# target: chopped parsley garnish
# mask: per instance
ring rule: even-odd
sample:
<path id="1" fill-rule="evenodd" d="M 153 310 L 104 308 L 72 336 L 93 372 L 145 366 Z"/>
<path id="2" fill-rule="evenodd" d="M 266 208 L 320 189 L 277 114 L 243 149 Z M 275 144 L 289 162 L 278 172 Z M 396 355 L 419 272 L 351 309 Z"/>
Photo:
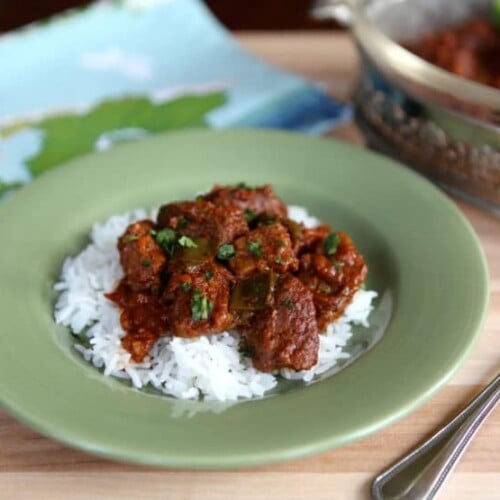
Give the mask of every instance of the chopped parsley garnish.
<path id="1" fill-rule="evenodd" d="M 191 290 L 191 286 L 190 284 L 186 282 L 182 282 L 180 286 L 181 286 L 181 289 L 185 292 L 189 292 Z"/>
<path id="2" fill-rule="evenodd" d="M 327 255 L 332 255 L 336 253 L 337 249 L 338 246 L 340 242 L 340 238 L 337 233 L 332 233 L 324 239 L 324 250 Z"/>
<path id="3" fill-rule="evenodd" d="M 244 182 L 240 182 L 235 185 L 235 186 L 237 189 L 241 189 L 252 190 L 253 188 L 249 186 L 249 185 Z"/>
<path id="4" fill-rule="evenodd" d="M 217 252 L 217 257 L 221 260 L 229 260 L 235 256 L 235 249 L 233 245 L 231 244 L 225 244 L 220 246 Z"/>
<path id="5" fill-rule="evenodd" d="M 174 250 L 175 250 L 176 240 L 177 237 L 175 231 L 169 228 L 166 228 L 161 230 L 156 233 L 155 238 L 156 242 L 165 250 L 170 254 L 173 254 Z"/>
<path id="6" fill-rule="evenodd" d="M 293 308 L 293 301 L 290 299 L 285 299 L 281 301 L 281 305 L 289 309 Z"/>
<path id="7" fill-rule="evenodd" d="M 177 227 L 180 229 L 185 229 L 189 224 L 189 220 L 185 217 L 181 217 L 178 222 Z"/>
<path id="8" fill-rule="evenodd" d="M 172 256 L 177 246 L 178 245 L 187 248 L 197 248 L 197 244 L 190 238 L 186 236 L 180 236 L 178 239 L 177 233 L 173 230 L 169 228 L 165 228 L 155 233 L 154 236 L 157 243 L 166 251 Z"/>
<path id="9" fill-rule="evenodd" d="M 214 272 L 210 270 L 206 270 L 208 271 L 205 271 L 205 276 L 208 282 L 214 275 Z"/>
<path id="10" fill-rule="evenodd" d="M 133 234 L 127 234 L 122 237 L 121 242 L 126 245 L 127 244 L 128 244 L 139 239 L 139 238 L 137 235 Z"/>
<path id="11" fill-rule="evenodd" d="M 179 245 L 183 247 L 190 248 L 197 248 L 197 244 L 190 238 L 186 236 L 181 236 L 178 241 Z"/>
<path id="12" fill-rule="evenodd" d="M 273 225 L 277 222 L 275 217 L 268 217 L 261 223 L 265 226 L 269 226 Z"/>
<path id="13" fill-rule="evenodd" d="M 280 246 L 281 248 L 286 246 L 286 244 L 283 240 L 279 240 L 277 243 L 279 248 Z"/>
<path id="14" fill-rule="evenodd" d="M 244 216 L 247 223 L 251 223 L 253 221 L 257 218 L 257 213 L 254 211 L 250 209 L 245 209 Z"/>
<path id="15" fill-rule="evenodd" d="M 251 254 L 256 257 L 260 257 L 262 254 L 261 245 L 261 241 L 259 240 L 255 240 L 257 241 L 249 241 L 247 244 L 247 249 L 250 253 Z"/>
<path id="16" fill-rule="evenodd" d="M 145 267 L 150 267 L 152 263 L 152 260 L 148 258 L 143 258 L 141 262 L 141 265 Z"/>
<path id="17" fill-rule="evenodd" d="M 495 0 L 491 3 L 493 3 L 493 19 L 492 19 L 494 26 L 498 29 L 500 29 L 500 2 L 499 0 Z"/>
<path id="18" fill-rule="evenodd" d="M 150 235 L 154 238 L 156 238 L 157 232 L 155 229 L 151 229 L 150 231 Z"/>
<path id="19" fill-rule="evenodd" d="M 282 265 L 286 263 L 285 262 L 282 258 L 281 256 L 277 256 L 274 258 L 274 262 L 277 264 L 278 264 Z"/>
<path id="20" fill-rule="evenodd" d="M 197 321 L 207 320 L 209 317 L 213 308 L 213 304 L 204 296 L 202 295 L 200 289 L 195 289 L 191 303 L 192 320 Z"/>

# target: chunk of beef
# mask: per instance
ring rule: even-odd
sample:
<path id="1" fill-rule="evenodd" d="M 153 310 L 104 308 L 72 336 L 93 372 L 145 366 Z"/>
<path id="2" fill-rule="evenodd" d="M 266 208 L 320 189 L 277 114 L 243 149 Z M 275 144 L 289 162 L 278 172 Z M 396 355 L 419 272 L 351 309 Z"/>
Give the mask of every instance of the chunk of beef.
<path id="1" fill-rule="evenodd" d="M 283 225 L 276 223 L 272 225 L 259 227 L 238 238 L 234 243 L 235 251 L 235 256 L 229 261 L 229 265 L 232 271 L 239 277 L 247 276 L 253 273 L 268 270 L 270 269 L 280 273 L 296 271 L 298 268 L 298 260 L 292 248 L 292 244 L 289 233 Z"/>
<path id="2" fill-rule="evenodd" d="M 216 185 L 208 194 L 204 195 L 204 199 L 210 201 L 219 206 L 234 206 L 247 211 L 247 216 L 252 213 L 258 214 L 265 212 L 276 216 L 285 217 L 287 214 L 287 207 L 278 197 L 271 186 L 267 185 L 254 188 L 250 188 L 243 185 L 231 186 L 222 186 Z"/>
<path id="3" fill-rule="evenodd" d="M 144 333 L 132 334 L 127 334 L 121 341 L 123 348 L 130 353 L 132 359 L 138 363 L 142 363 L 158 339 L 152 332 L 145 331 Z"/>
<path id="4" fill-rule="evenodd" d="M 243 212 L 238 208 L 234 206 L 217 206 L 208 201 L 202 200 L 182 202 L 168 204 L 161 207 L 158 216 L 158 226 L 161 228 L 170 228 L 180 233 L 189 237 L 205 237 L 213 240 L 215 245 L 221 245 L 230 242 L 235 238 L 247 232 L 248 228 Z"/>
<path id="5" fill-rule="evenodd" d="M 332 231 L 331 227 L 325 223 L 314 228 L 307 228 L 300 224 L 287 219 L 282 222 L 290 232 L 294 252 L 298 255 L 309 251 L 314 251 Z"/>
<path id="6" fill-rule="evenodd" d="M 252 222 L 250 227 L 260 227 L 277 223 L 282 224 L 289 232 L 292 244 L 293 251 L 298 255 L 302 253 L 313 251 L 332 231 L 331 227 L 327 224 L 322 224 L 313 228 L 307 228 L 304 225 L 286 217 L 279 217 L 264 213 L 257 216 Z"/>
<path id="7" fill-rule="evenodd" d="M 122 345 L 131 355 L 133 360 L 141 363 L 159 337 L 165 335 L 169 330 L 169 321 L 166 309 L 160 302 L 158 295 L 149 293 L 148 291 L 134 291 L 124 278 L 115 290 L 106 296 L 118 305 L 121 311 L 120 319 L 121 325 L 126 334 L 122 341 Z"/>
<path id="8" fill-rule="evenodd" d="M 316 248 L 317 253 L 307 253 L 301 256 L 298 277 L 309 289 L 313 291 L 314 302 L 316 309 L 317 320 L 320 331 L 324 330 L 328 324 L 341 316 L 362 284 L 366 276 L 367 268 L 363 258 L 359 253 L 350 237 L 345 233 L 337 232 L 338 242 L 335 251 L 328 256 L 324 249 L 324 241 Z"/>
<path id="9" fill-rule="evenodd" d="M 252 322 L 244 328 L 244 345 L 252 354 L 253 365 L 259 370 L 269 372 L 283 368 L 289 368 L 295 370 L 307 370 L 316 364 L 318 359 L 319 339 L 312 292 L 296 278 L 288 273 L 278 278 L 269 307 L 256 311 Z"/>
<path id="10" fill-rule="evenodd" d="M 216 263 L 212 262 L 192 268 L 176 272 L 171 276 L 162 298 L 170 318 L 172 333 L 177 336 L 190 338 L 225 331 L 232 327 L 235 319 L 229 310 L 230 292 L 230 286 L 234 279 L 228 270 Z"/>
<path id="11" fill-rule="evenodd" d="M 150 290 L 154 292 L 159 290 L 161 283 L 161 275 L 166 263 L 167 259 L 163 250 L 159 247 L 151 234 L 154 226 L 152 222 L 147 220 L 143 220 L 130 225 L 122 236 L 118 241 L 118 249 L 120 256 L 120 260 L 127 282 L 132 289 L 138 291 Z"/>

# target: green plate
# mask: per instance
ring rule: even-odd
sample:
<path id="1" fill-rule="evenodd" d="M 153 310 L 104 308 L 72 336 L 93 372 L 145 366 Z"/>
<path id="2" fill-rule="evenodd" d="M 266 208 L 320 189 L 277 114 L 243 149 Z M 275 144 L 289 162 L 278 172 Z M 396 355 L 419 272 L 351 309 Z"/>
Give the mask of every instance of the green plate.
<path id="1" fill-rule="evenodd" d="M 387 159 L 339 143 L 283 133 L 252 131 L 207 132 L 192 131 L 161 136 L 116 148 L 110 152 L 87 157 L 50 172 L 0 206 L 0 401 L 8 411 L 40 432 L 68 444 L 115 459 L 166 466 L 214 468 L 244 466 L 274 462 L 315 453 L 353 441 L 381 429 L 418 407 L 446 382 L 462 362 L 478 336 L 486 310 L 488 291 L 486 262 L 471 227 L 451 202 L 427 181 Z M 251 184 L 272 183 L 287 203 L 305 205 L 313 214 L 352 234 L 370 265 L 368 286 L 387 298 L 392 308 L 375 311 L 375 319 L 388 314 L 384 336 L 375 347 L 339 373 L 309 386 L 284 387 L 278 395 L 228 406 L 181 402 L 165 397 L 140 392 L 102 375 L 85 363 L 71 347 L 71 335 L 53 322 L 53 285 L 65 256 L 80 251 L 93 222 L 138 206 L 153 206 L 167 200 L 187 198 L 215 183 L 233 183 L 241 180 Z"/>

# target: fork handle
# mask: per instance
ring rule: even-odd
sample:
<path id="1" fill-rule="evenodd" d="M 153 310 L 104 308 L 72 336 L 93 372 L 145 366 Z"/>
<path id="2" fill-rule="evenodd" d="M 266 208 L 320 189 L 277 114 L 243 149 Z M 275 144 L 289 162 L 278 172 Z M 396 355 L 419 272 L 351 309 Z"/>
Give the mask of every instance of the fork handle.
<path id="1" fill-rule="evenodd" d="M 390 482 L 398 479 L 399 475 L 407 474 L 410 467 L 424 454 L 441 445 L 443 441 L 442 437 L 448 434 L 448 441 L 434 457 L 419 473 L 408 481 L 405 489 L 398 494 L 397 498 L 403 500 L 432 499 L 451 472 L 481 425 L 500 400 L 500 376 L 497 376 L 493 382 L 460 414 L 462 418 L 467 411 L 466 416 L 455 429 L 449 426 L 457 422 L 457 418 L 447 426 L 451 430 L 444 435 L 443 429 L 421 446 L 377 478 L 373 485 L 373 498 L 378 499 L 391 498 L 383 494 L 384 487 Z"/>
<path id="2" fill-rule="evenodd" d="M 457 430 L 450 440 L 429 464 L 407 492 L 402 498 L 406 500 L 421 499 L 432 499 L 454 468 L 482 424 L 487 417 L 494 409 L 500 398 L 500 391 L 497 389 L 475 410 L 471 414 L 461 426 Z"/>

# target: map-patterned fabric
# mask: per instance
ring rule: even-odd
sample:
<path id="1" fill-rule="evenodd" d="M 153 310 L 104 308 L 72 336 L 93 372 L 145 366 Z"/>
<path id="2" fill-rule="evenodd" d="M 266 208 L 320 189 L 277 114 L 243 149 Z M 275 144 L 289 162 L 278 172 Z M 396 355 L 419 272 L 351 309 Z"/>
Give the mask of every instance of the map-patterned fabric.
<path id="1" fill-rule="evenodd" d="M 351 107 L 337 104 L 319 88 L 299 77 L 274 68 L 246 52 L 216 20 L 199 0 L 123 0 L 94 4 L 0 37 L 0 188 L 0 197 L 62 163 L 89 152 L 106 150 L 120 142 L 144 137 L 151 134 L 190 127 L 270 127 L 318 134 L 349 118 Z"/>

